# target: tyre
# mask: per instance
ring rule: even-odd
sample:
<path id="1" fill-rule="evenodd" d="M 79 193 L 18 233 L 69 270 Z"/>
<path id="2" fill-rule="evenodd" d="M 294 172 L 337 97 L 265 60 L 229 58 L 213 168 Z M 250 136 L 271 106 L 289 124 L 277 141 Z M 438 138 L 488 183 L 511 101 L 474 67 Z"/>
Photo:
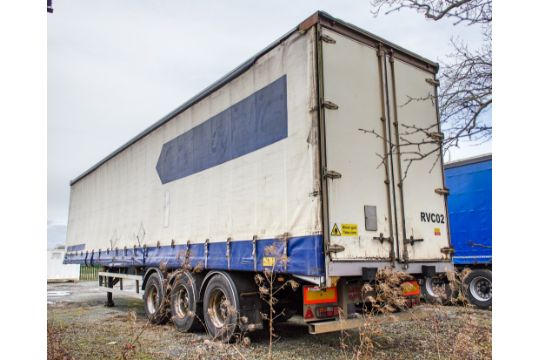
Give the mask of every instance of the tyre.
<path id="1" fill-rule="evenodd" d="M 164 295 L 164 291 L 160 277 L 157 273 L 152 273 L 149 277 L 146 284 L 143 298 L 146 316 L 152 324 L 164 324 L 169 320 L 170 314 L 164 303 L 165 299 Z"/>
<path id="2" fill-rule="evenodd" d="M 440 277 L 425 277 L 421 283 L 421 291 L 423 299 L 427 302 L 431 304 L 448 304 L 452 301 L 453 292 L 449 284 L 444 278 Z"/>
<path id="3" fill-rule="evenodd" d="M 172 287 L 170 298 L 170 307 L 171 319 L 178 331 L 185 332 L 202 329 L 202 324 L 199 322 L 203 319 L 202 309 L 202 305 L 199 301 L 198 296 L 199 289 L 193 276 L 188 273 L 181 273 L 175 280 Z"/>
<path id="4" fill-rule="evenodd" d="M 481 269 L 471 271 L 464 280 L 467 298 L 471 303 L 482 309 L 488 309 L 492 304 L 492 274 L 491 270 Z"/>
<path id="5" fill-rule="evenodd" d="M 219 274 L 211 278 L 204 293 L 203 308 L 205 325 L 209 333 L 214 339 L 218 339 L 224 342 L 230 342 L 233 338 L 234 334 L 238 332 L 239 318 L 238 312 L 239 310 L 239 303 L 238 294 L 235 285 L 225 275 Z"/>

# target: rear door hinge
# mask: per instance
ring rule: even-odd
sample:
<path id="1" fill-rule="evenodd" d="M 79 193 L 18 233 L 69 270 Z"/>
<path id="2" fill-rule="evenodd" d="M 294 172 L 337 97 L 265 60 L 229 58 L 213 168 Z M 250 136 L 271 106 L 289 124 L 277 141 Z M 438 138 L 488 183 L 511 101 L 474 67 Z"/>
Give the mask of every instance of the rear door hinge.
<path id="1" fill-rule="evenodd" d="M 438 80 L 430 78 L 427 78 L 425 79 L 427 83 L 433 86 L 439 86 L 440 84 L 440 82 Z"/>
<path id="2" fill-rule="evenodd" d="M 447 259 L 452 257 L 454 255 L 455 251 L 455 249 L 451 246 L 447 247 L 444 247 L 440 249 L 441 251 L 441 253 L 443 253 Z"/>
<path id="3" fill-rule="evenodd" d="M 325 178 L 336 179 L 338 179 L 342 177 L 342 174 L 336 171 L 330 170 L 325 170 L 324 175 Z"/>
<path id="4" fill-rule="evenodd" d="M 429 137 L 434 140 L 440 143 L 444 140 L 444 133 L 438 132 L 429 132 L 431 133 L 427 133 L 428 137 Z"/>
<path id="5" fill-rule="evenodd" d="M 341 245 L 335 244 L 330 244 L 327 249 L 327 253 L 334 253 L 343 252 L 345 249 L 345 247 Z"/>
<path id="6" fill-rule="evenodd" d="M 336 42 L 336 40 L 329 36 L 324 34 L 323 33 L 320 37 L 320 41 L 321 40 L 328 43 L 333 44 L 337 43 Z"/>
<path id="7" fill-rule="evenodd" d="M 436 193 L 440 195 L 443 195 L 448 196 L 450 193 L 448 188 L 436 188 L 435 190 L 435 194 Z"/>
<path id="8" fill-rule="evenodd" d="M 327 100 L 322 102 L 322 107 L 331 110 L 337 110 L 339 108 L 338 105 L 330 101 Z"/>

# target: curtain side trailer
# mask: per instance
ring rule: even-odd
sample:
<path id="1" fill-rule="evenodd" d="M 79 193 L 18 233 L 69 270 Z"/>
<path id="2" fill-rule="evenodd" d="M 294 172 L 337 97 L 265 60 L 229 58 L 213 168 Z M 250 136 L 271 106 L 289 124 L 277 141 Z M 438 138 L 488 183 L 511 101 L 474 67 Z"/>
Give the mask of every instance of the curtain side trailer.
<path id="1" fill-rule="evenodd" d="M 492 304 L 492 157 L 490 153 L 482 156 L 468 158 L 451 162 L 445 164 L 445 175 L 450 194 L 448 201 L 448 205 L 451 227 L 452 243 L 455 250 L 453 260 L 456 270 L 470 269 L 464 280 L 465 292 L 470 302 L 481 308 L 488 309 Z"/>
<path id="2" fill-rule="evenodd" d="M 253 276 L 272 270 L 280 283 L 295 279 L 302 291 L 283 291 L 277 294 L 279 311 L 285 319 L 296 313 L 303 316 L 313 334 L 355 326 L 355 314 L 363 300 L 359 290 L 364 283 L 374 281 L 378 269 L 389 267 L 411 274 L 417 281 L 412 284 L 428 298 L 438 298 L 432 287 L 446 271 L 453 269 L 440 143 L 429 141 L 422 147 L 430 155 L 405 170 L 407 158 L 400 151 L 403 141 L 423 141 L 418 133 L 410 134 L 403 130 L 413 126 L 429 128 L 440 135 L 437 101 L 407 101 L 412 98 L 437 98 L 437 64 L 365 31 L 319 11 L 259 53 L 146 130 L 71 182 L 66 262 L 106 267 L 98 283 L 108 294 L 108 302 L 112 305 L 112 293 L 123 289 L 125 280 L 136 281 L 136 295 L 142 293 L 148 318 L 159 324 L 171 318 L 180 330 L 189 331 L 204 322 L 210 334 L 228 341 L 236 330 L 263 328 L 263 303 Z M 339 307 L 345 319 L 336 325 Z"/>

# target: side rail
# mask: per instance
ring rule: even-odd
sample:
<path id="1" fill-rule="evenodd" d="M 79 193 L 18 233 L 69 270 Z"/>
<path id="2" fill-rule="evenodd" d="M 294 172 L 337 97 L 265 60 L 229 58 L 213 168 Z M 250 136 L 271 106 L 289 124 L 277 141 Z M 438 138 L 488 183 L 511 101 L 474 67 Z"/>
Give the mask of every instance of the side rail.
<path id="1" fill-rule="evenodd" d="M 134 275 L 105 272 L 98 272 L 98 289 L 107 293 L 108 301 L 107 306 L 114 306 L 112 299 L 112 294 L 122 294 L 140 299 L 142 299 L 142 294 L 141 287 L 143 280 L 143 276 L 139 275 Z M 124 284 L 125 280 L 127 280 L 129 284 Z"/>

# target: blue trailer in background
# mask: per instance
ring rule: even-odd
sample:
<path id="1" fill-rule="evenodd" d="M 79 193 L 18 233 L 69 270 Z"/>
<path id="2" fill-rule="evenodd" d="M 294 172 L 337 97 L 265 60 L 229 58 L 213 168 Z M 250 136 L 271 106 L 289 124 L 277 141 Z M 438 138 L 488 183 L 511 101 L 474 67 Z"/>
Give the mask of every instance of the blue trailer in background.
<path id="1" fill-rule="evenodd" d="M 453 259 L 456 270 L 471 269 L 471 271 L 464 280 L 467 295 L 470 302 L 481 308 L 489 308 L 492 303 L 492 156 L 491 154 L 445 163 L 445 169 L 446 185 L 450 192 L 448 199 L 448 207 L 450 226 L 451 241 L 455 251 Z"/>

